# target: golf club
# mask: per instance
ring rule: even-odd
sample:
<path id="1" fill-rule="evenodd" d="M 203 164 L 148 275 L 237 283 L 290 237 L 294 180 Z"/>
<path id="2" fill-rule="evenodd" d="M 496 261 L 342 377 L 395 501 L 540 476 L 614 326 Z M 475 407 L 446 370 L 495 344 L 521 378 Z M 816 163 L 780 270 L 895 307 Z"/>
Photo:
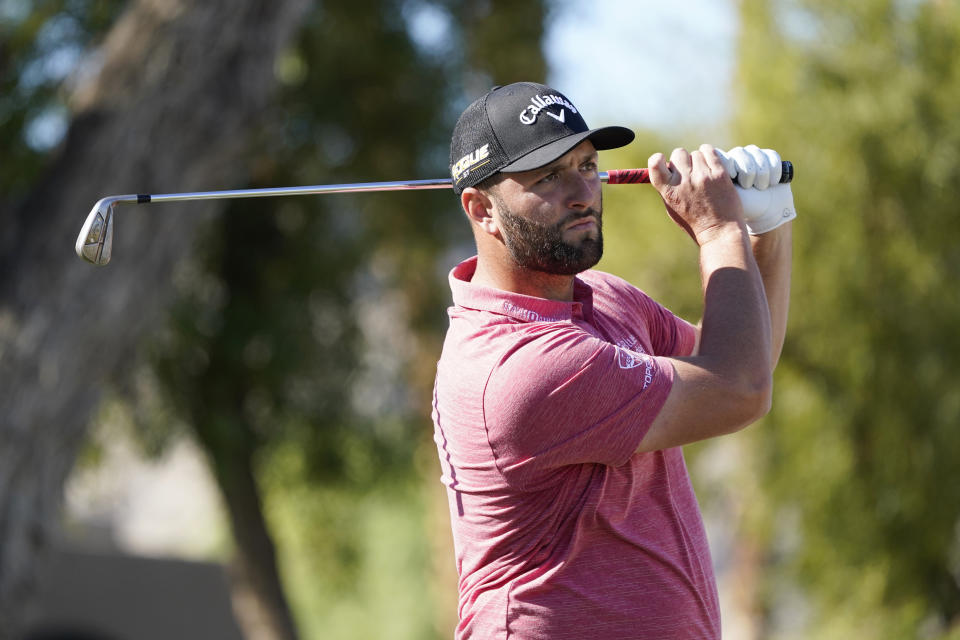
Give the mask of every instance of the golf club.
<path id="1" fill-rule="evenodd" d="M 190 201 L 300 195 L 438 189 L 452 188 L 452 179 L 445 178 L 404 181 L 355 183 L 274 188 L 248 189 L 164 194 L 141 194 L 108 196 L 97 201 L 81 228 L 75 247 L 78 256 L 96 265 L 107 265 L 112 255 L 113 222 L 116 205 L 122 204 L 139 204 L 176 201 Z M 632 184 L 649 183 L 648 169 L 626 169 L 600 172 L 600 182 L 608 184 Z M 780 183 L 789 183 L 793 178 L 793 165 L 788 161 L 783 161 Z"/>

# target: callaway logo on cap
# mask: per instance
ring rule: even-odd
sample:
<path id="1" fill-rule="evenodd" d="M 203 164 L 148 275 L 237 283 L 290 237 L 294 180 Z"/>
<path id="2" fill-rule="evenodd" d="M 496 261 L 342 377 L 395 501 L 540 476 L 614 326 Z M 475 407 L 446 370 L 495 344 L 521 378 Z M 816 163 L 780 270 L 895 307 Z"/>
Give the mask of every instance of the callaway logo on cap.
<path id="1" fill-rule="evenodd" d="M 585 140 L 590 139 L 598 151 L 628 145 L 635 137 L 630 129 L 617 126 L 589 129 L 577 108 L 561 93 L 545 85 L 528 82 L 522 82 L 494 88 L 467 107 L 456 124 L 451 141 L 450 168 L 455 193 L 460 194 L 466 188 L 477 184 L 497 172 L 520 172 L 539 168 L 552 162 Z"/>

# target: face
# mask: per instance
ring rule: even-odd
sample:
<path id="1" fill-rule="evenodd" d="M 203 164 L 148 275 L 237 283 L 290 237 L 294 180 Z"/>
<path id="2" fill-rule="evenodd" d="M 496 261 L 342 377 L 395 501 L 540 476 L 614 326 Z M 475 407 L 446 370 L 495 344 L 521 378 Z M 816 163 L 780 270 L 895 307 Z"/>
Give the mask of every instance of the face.
<path id="1" fill-rule="evenodd" d="M 502 238 L 514 261 L 524 268 L 555 275 L 574 275 L 592 267 L 601 259 L 603 249 L 602 230 L 602 200 L 596 152 L 589 140 L 544 168 L 517 174 L 510 174 L 488 193 L 495 206 Z"/>

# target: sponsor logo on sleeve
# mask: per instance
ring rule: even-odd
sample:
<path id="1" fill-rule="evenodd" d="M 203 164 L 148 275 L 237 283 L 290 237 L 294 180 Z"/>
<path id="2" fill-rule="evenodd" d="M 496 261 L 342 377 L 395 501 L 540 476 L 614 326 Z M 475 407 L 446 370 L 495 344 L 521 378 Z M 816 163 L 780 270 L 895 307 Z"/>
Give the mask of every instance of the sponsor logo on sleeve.
<path id="1" fill-rule="evenodd" d="M 634 353 L 621 347 L 616 346 L 619 367 L 624 370 L 636 368 L 643 364 L 645 356 L 641 354 Z"/>
<path id="2" fill-rule="evenodd" d="M 622 340 L 616 344 L 617 359 L 617 363 L 620 369 L 627 370 L 643 367 L 643 385 L 642 389 L 646 389 L 652 382 L 654 370 L 654 362 L 652 358 L 645 353 L 642 346 L 636 339 L 631 336 L 626 340 Z"/>

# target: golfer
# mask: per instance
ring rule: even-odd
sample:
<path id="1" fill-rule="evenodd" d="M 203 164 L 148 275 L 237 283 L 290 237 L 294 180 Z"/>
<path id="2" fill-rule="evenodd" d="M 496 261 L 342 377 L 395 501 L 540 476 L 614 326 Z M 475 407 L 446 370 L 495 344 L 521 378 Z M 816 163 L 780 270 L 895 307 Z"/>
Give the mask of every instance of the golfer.
<path id="1" fill-rule="evenodd" d="M 465 109 L 452 134 L 451 177 L 476 241 L 477 253 L 450 272 L 453 306 L 435 384 L 433 413 L 436 442 L 448 495 L 459 582 L 458 638 L 576 639 L 719 638 L 721 631 L 716 583 L 701 515 L 682 456 L 682 445 L 737 431 L 766 414 L 771 402 L 771 376 L 784 338 L 789 290 L 793 201 L 789 185 L 778 185 L 781 162 L 777 153 L 750 146 L 722 154 L 709 145 L 649 157 L 650 176 L 670 215 L 698 244 L 705 305 L 699 326 L 686 322 L 622 279 L 591 269 L 602 257 L 602 202 L 597 151 L 627 145 L 635 135 L 621 126 L 589 129 L 577 107 L 558 91 L 536 83 L 519 83 L 493 89 Z"/>

